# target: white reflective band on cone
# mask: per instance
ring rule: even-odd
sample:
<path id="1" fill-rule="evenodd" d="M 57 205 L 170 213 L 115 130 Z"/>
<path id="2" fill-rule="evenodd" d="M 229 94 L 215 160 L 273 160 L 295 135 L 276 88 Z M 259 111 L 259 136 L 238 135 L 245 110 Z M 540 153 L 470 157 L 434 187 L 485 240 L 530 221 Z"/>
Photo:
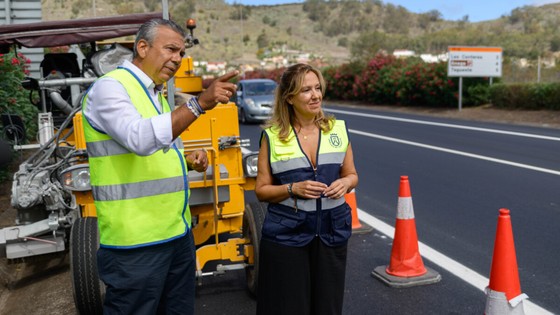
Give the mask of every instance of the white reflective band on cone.
<path id="1" fill-rule="evenodd" d="M 414 219 L 414 213 L 413 209 L 412 198 L 410 197 L 399 197 L 398 201 L 397 210 L 397 219 Z"/>

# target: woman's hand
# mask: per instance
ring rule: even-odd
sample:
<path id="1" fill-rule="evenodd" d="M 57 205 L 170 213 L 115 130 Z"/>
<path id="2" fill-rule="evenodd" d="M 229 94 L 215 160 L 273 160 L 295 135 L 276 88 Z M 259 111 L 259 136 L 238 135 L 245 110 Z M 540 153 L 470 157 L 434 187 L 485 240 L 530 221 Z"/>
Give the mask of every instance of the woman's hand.
<path id="1" fill-rule="evenodd" d="M 292 187 L 293 193 L 298 197 L 310 199 L 315 199 L 320 198 L 327 188 L 327 184 L 315 181 L 307 180 L 300 182 L 295 182 Z"/>
<path id="2" fill-rule="evenodd" d="M 350 190 L 350 187 L 348 181 L 343 178 L 333 181 L 329 187 L 325 189 L 324 195 L 329 198 L 332 199 L 338 199 L 345 196 L 344 195 Z"/>

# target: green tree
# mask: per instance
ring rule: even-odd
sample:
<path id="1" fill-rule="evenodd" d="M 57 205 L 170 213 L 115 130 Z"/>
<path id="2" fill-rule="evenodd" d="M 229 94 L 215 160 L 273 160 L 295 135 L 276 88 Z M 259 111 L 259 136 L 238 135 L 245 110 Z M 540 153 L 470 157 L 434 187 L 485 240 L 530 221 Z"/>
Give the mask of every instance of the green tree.
<path id="1" fill-rule="evenodd" d="M 25 131 L 28 140 L 34 139 L 37 131 L 37 115 L 38 111 L 37 107 L 32 104 L 29 98 L 29 93 L 23 89 L 21 82 L 25 76 L 29 74 L 28 67 L 31 61 L 22 54 L 11 51 L 6 54 L 0 54 L 0 112 L 20 116 L 24 122 L 25 126 Z M 3 134 L 3 130 L 1 130 L 0 134 Z"/>
<path id="2" fill-rule="evenodd" d="M 387 33 L 393 33 L 408 34 L 409 29 L 410 25 L 410 14 L 404 7 L 400 6 L 395 6 L 391 4 L 387 4 L 385 11 L 385 15 L 383 19 L 383 27 Z"/>
<path id="3" fill-rule="evenodd" d="M 233 9 L 230 13 L 230 19 L 235 20 L 248 20 L 251 14 L 251 8 L 252 7 L 239 4 L 233 4 Z"/>
<path id="4" fill-rule="evenodd" d="M 313 21 L 319 21 L 323 19 L 329 15 L 329 11 L 328 4 L 323 0 L 306 0 L 304 4 L 303 3 L 303 8 L 304 12 L 307 12 L 308 16 L 309 19 Z"/>
<path id="5" fill-rule="evenodd" d="M 560 51 L 560 35 L 555 34 L 551 39 L 550 42 L 550 50 L 554 52 Z"/>
<path id="6" fill-rule="evenodd" d="M 352 58 L 355 60 L 365 60 L 370 58 L 374 56 L 381 50 L 386 49 L 388 42 L 388 36 L 384 33 L 379 32 L 375 31 L 376 32 L 372 32 L 359 35 L 352 43 L 350 49 Z"/>
<path id="7" fill-rule="evenodd" d="M 174 17 L 179 17 L 183 19 L 183 21 L 180 21 L 175 18 L 174 19 L 175 21 L 184 26 L 185 21 L 189 18 L 193 16 L 196 11 L 196 0 L 184 0 L 179 3 L 173 7 L 173 10 L 171 16 Z"/>
<path id="8" fill-rule="evenodd" d="M 270 24 L 271 20 L 268 16 L 269 15 L 265 15 L 262 20 L 263 23 L 267 25 Z"/>
<path id="9" fill-rule="evenodd" d="M 257 40 L 257 46 L 259 49 L 267 47 L 269 44 L 269 39 L 264 29 L 258 37 Z"/>
<path id="10" fill-rule="evenodd" d="M 247 34 L 244 35 L 242 40 L 245 46 L 247 46 L 247 45 L 250 41 L 250 36 Z"/>
<path id="11" fill-rule="evenodd" d="M 147 10 L 150 11 L 154 11 L 158 10 L 159 6 L 161 2 L 162 1 L 156 0 L 144 0 L 144 4 Z"/>

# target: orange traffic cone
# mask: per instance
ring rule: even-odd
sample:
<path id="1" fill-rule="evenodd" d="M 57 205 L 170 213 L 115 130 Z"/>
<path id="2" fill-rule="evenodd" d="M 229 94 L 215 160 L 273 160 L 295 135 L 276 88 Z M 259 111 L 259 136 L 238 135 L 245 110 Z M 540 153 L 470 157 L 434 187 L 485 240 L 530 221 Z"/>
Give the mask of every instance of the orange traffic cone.
<path id="1" fill-rule="evenodd" d="M 352 229 L 357 229 L 362 228 L 362 226 L 358 218 L 357 209 L 357 205 L 355 193 L 355 189 L 352 189 L 352 191 L 348 193 L 346 193 L 344 197 L 345 197 L 346 202 L 350 207 L 352 211 L 351 213 L 352 215 Z"/>
<path id="2" fill-rule="evenodd" d="M 395 231 L 389 266 L 380 266 L 374 269 L 372 275 L 379 278 L 387 284 L 391 286 L 400 287 L 405 287 L 435 283 L 440 281 L 441 277 L 437 272 L 425 267 L 419 252 L 415 220 L 408 176 L 401 176 L 398 202 L 397 209 L 397 215 Z"/>
<path id="3" fill-rule="evenodd" d="M 368 226 L 361 223 L 358 217 L 357 206 L 356 196 L 355 193 L 355 189 L 352 189 L 352 191 L 344 195 L 347 204 L 349 205 L 352 211 L 351 210 L 352 218 L 352 232 L 355 233 L 365 233 L 373 230 L 373 228 Z"/>
<path id="4" fill-rule="evenodd" d="M 524 314 L 523 304 L 522 301 L 528 297 L 521 292 L 512 228 L 510 213 L 509 209 L 500 209 L 499 214 L 491 268 L 489 285 L 486 289 L 487 297 L 485 312 L 486 315 L 511 314 Z"/>

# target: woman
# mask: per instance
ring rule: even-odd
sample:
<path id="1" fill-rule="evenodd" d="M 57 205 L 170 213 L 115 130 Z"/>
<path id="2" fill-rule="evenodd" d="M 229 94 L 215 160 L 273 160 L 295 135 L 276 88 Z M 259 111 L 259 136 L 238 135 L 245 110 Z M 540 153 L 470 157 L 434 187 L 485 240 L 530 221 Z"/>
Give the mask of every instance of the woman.
<path id="1" fill-rule="evenodd" d="M 259 261 L 257 314 L 342 314 L 347 248 L 347 242 L 351 234 L 351 210 L 343 197 L 357 185 L 358 179 L 353 160 L 353 155 L 344 121 L 325 115 L 322 109 L 322 100 L 325 90 L 325 84 L 322 74 L 312 66 L 304 64 L 296 64 L 285 71 L 277 88 L 272 118 L 266 124 L 261 139 L 256 186 L 258 200 L 269 203 L 266 217 L 263 224 Z"/>

